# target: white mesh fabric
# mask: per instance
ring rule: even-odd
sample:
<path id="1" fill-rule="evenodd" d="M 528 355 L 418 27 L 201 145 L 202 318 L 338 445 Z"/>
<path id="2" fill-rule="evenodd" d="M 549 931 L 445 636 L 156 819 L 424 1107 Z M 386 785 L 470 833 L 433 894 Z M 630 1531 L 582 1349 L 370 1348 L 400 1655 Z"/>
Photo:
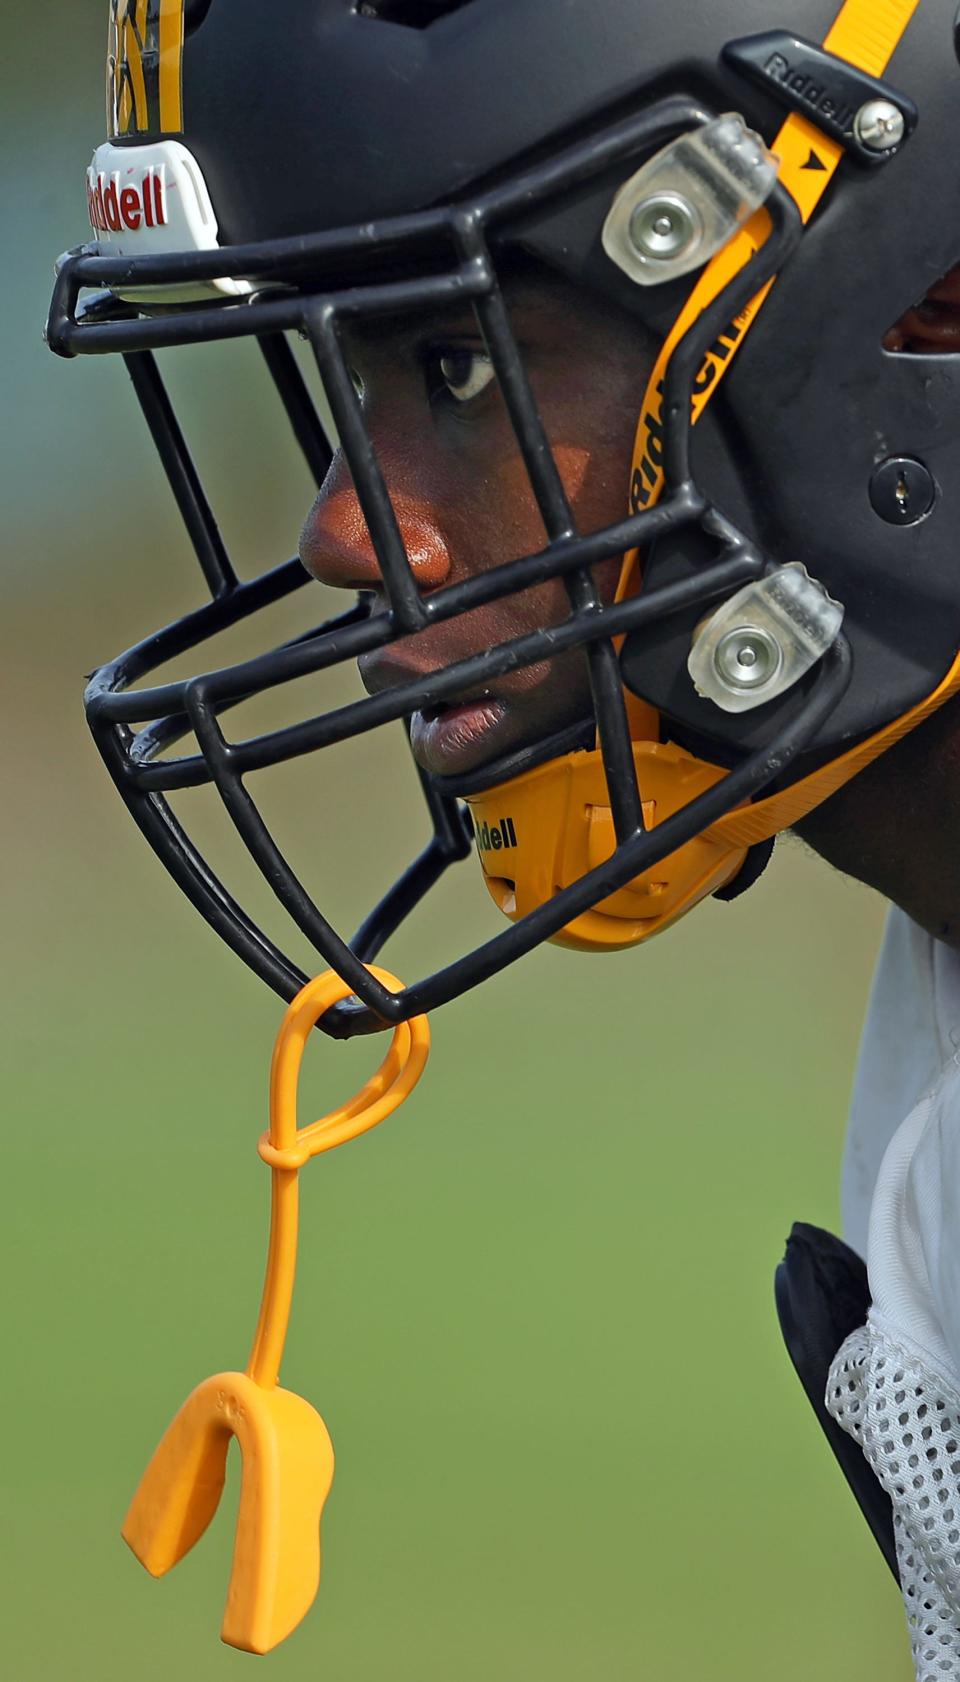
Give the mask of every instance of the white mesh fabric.
<path id="1" fill-rule="evenodd" d="M 828 1412 L 857 1442 L 893 1502 L 897 1550 L 917 1682 L 960 1682 L 960 1395 L 918 1354 L 899 1342 L 871 1315 L 870 1322 L 851 1336 L 839 1351 L 831 1370 L 825 1399 Z"/>

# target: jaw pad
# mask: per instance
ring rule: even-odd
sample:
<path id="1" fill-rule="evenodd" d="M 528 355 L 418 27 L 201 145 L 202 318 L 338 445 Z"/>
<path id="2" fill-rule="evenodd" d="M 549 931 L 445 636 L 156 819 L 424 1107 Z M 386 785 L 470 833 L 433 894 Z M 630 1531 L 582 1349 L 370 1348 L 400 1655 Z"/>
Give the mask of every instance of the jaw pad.
<path id="1" fill-rule="evenodd" d="M 283 1641 L 304 1617 L 316 1595 L 320 1573 L 320 1518 L 333 1478 L 334 1456 L 329 1434 L 319 1414 L 299 1396 L 282 1388 L 265 1389 L 243 1373 L 227 1372 L 208 1379 L 191 1394 L 163 1436 L 128 1511 L 121 1534 L 136 1556 L 153 1576 L 163 1576 L 186 1555 L 210 1523 L 222 1494 L 229 1441 L 236 1436 L 242 1453 L 242 1485 L 233 1563 L 221 1636 L 226 1644 L 262 1655 Z"/>

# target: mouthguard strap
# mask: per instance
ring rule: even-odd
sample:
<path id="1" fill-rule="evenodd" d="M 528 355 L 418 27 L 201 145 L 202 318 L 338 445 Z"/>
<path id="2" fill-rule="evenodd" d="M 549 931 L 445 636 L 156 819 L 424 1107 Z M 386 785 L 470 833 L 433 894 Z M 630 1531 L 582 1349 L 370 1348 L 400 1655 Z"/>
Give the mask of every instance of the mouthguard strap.
<path id="1" fill-rule="evenodd" d="M 333 1006 L 352 995 L 352 986 L 331 970 L 308 984 L 289 1006 L 275 1044 L 270 1081 L 270 1129 L 259 1141 L 259 1153 L 272 1171 L 271 1226 L 266 1274 L 259 1318 L 247 1372 L 260 1387 L 271 1388 L 277 1385 L 289 1321 L 295 1280 L 299 1206 L 299 1171 L 311 1158 L 359 1136 L 380 1123 L 404 1102 L 420 1079 L 429 1054 L 430 1038 L 427 1017 L 419 1016 L 397 1026 L 382 1066 L 354 1098 L 304 1128 L 297 1125 L 297 1098 L 299 1073 L 307 1041 L 320 1018 Z M 372 975 L 395 993 L 403 986 L 390 972 L 369 965 Z"/>

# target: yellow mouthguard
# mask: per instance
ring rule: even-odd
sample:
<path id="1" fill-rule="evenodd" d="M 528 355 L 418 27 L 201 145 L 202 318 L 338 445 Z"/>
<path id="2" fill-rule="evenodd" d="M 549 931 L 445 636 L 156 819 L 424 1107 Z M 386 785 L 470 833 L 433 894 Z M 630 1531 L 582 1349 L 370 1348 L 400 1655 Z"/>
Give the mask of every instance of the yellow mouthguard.
<path id="1" fill-rule="evenodd" d="M 121 1533 L 137 1557 L 154 1576 L 163 1576 L 186 1555 L 210 1523 L 221 1497 L 230 1438 L 238 1439 L 242 1456 L 241 1494 L 231 1577 L 221 1635 L 224 1643 L 262 1655 L 286 1639 L 312 1605 L 320 1578 L 320 1518 L 333 1479 L 334 1455 L 327 1427 L 313 1406 L 278 1384 L 295 1283 L 300 1170 L 309 1160 L 373 1128 L 402 1104 L 420 1079 L 431 1041 L 426 1016 L 398 1025 L 383 1065 L 355 1098 L 307 1127 L 297 1129 L 297 1081 L 307 1038 L 322 1015 L 353 989 L 330 971 L 307 985 L 288 1008 L 275 1045 L 270 1081 L 270 1126 L 258 1147 L 272 1174 L 271 1226 L 264 1292 L 251 1355 L 245 1372 L 224 1372 L 205 1381 L 191 1394 L 163 1436 L 129 1508 Z M 395 977 L 371 965 L 371 973 L 393 991 L 402 990 Z"/>

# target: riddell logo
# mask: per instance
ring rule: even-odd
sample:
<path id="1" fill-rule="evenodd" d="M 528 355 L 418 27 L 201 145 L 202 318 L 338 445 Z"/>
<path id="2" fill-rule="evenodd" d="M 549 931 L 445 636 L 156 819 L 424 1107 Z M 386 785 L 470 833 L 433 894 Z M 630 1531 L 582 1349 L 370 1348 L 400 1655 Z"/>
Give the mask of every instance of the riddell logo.
<path id="1" fill-rule="evenodd" d="M 853 132 L 858 107 L 848 101 L 839 89 L 830 87 L 823 79 L 822 68 L 818 61 L 794 64 L 781 52 L 774 52 L 764 66 L 765 73 L 770 79 L 782 84 L 814 112 L 845 133 Z"/>
<path id="2" fill-rule="evenodd" d="M 519 846 L 512 818 L 501 818 L 499 825 L 484 822 L 476 829 L 476 838 L 478 849 L 482 852 L 506 850 Z"/>
<path id="3" fill-rule="evenodd" d="M 663 407 L 665 395 L 665 381 L 661 380 L 653 392 L 649 407 L 643 414 L 644 446 L 639 465 L 634 471 L 631 486 L 631 512 L 636 515 L 647 508 L 664 487 L 664 428 Z M 743 338 L 745 327 L 742 315 L 719 335 L 705 357 L 692 388 L 693 420 L 697 420 Z"/>
<path id="4" fill-rule="evenodd" d="M 134 232 L 142 228 L 165 227 L 168 221 L 162 173 L 150 168 L 137 183 L 120 186 L 119 174 L 87 173 L 87 193 L 90 222 L 95 231 L 119 233 L 123 230 Z"/>

